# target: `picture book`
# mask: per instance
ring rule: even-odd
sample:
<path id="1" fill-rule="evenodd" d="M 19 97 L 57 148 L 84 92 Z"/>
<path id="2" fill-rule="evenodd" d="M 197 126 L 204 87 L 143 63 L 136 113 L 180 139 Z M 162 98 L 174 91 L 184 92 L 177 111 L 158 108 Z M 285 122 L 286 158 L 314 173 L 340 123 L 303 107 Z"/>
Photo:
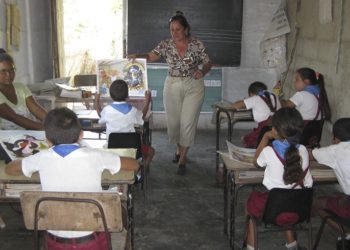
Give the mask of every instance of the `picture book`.
<path id="1" fill-rule="evenodd" d="M 144 97 L 145 92 L 148 88 L 147 76 L 146 59 L 136 59 L 133 61 L 126 59 L 119 59 L 117 60 L 97 60 L 97 90 L 101 96 L 109 96 L 109 88 L 114 80 L 121 79 L 127 82 L 129 89 L 129 97 Z"/>
<path id="2" fill-rule="evenodd" d="M 235 145 L 228 141 L 226 141 L 229 154 L 229 156 L 231 159 L 249 163 L 253 163 L 254 161 L 254 157 L 256 150 L 257 149 L 254 149 L 239 147 Z"/>
<path id="3" fill-rule="evenodd" d="M 13 131 L 13 133 L 8 133 L 5 135 L 0 134 L 1 145 L 10 160 L 14 160 L 20 158 L 26 157 L 37 153 L 41 151 L 41 150 L 45 150 L 49 148 L 47 143 L 45 139 L 44 133 L 41 131 L 32 131 L 32 133 L 28 131 Z"/>

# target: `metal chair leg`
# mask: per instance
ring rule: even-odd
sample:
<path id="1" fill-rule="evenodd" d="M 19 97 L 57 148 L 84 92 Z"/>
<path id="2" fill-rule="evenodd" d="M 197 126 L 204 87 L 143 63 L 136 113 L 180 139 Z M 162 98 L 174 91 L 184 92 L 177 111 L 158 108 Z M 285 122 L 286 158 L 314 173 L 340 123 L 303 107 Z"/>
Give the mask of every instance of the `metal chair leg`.
<path id="1" fill-rule="evenodd" d="M 317 234 L 315 243 L 313 247 L 313 250 L 317 250 L 318 245 L 325 226 L 326 222 L 330 217 L 329 216 L 325 216 L 327 217 L 323 218 L 320 228 Z"/>

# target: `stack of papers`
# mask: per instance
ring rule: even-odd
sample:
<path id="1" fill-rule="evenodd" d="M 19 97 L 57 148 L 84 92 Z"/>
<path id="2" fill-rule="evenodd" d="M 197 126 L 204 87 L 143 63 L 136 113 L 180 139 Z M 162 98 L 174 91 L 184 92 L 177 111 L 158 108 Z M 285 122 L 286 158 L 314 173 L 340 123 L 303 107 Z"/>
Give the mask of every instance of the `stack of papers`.
<path id="1" fill-rule="evenodd" d="M 257 149 L 252 149 L 240 147 L 237 146 L 228 141 L 226 141 L 230 158 L 234 160 L 236 160 L 248 163 L 253 163 L 256 150 Z"/>

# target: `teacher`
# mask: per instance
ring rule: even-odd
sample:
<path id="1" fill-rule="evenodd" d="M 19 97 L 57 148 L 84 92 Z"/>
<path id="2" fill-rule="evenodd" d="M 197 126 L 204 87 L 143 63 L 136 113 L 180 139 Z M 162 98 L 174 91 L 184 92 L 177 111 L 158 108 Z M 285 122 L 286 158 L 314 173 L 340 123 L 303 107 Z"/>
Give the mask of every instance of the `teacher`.
<path id="1" fill-rule="evenodd" d="M 190 35 L 190 26 L 185 17 L 181 11 L 177 11 L 175 15 L 169 20 L 169 26 L 171 38 L 162 41 L 150 52 L 146 54 L 132 54 L 127 57 L 132 59 L 139 58 L 146 58 L 148 62 L 152 62 L 164 57 L 169 67 L 168 74 L 166 78 L 163 95 L 165 111 L 167 115 L 167 130 L 170 142 L 177 145 L 175 156 L 173 162 L 178 163 L 178 174 L 183 176 L 186 172 L 186 164 L 188 149 L 194 142 L 195 134 L 200 112 L 204 99 L 204 82 L 203 77 L 211 70 L 211 63 L 203 43 Z"/>
<path id="2" fill-rule="evenodd" d="M 46 115 L 46 111 L 36 102 L 27 86 L 21 83 L 14 82 L 16 71 L 13 58 L 8 54 L 4 53 L 0 53 L 0 128 L 4 130 L 31 129 L 29 130 L 43 130 L 42 121 Z"/>

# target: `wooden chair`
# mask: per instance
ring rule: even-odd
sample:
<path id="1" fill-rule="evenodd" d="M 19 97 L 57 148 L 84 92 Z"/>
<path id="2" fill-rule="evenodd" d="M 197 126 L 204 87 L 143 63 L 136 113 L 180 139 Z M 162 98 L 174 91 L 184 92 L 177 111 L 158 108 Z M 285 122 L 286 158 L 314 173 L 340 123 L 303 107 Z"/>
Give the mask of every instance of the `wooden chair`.
<path id="1" fill-rule="evenodd" d="M 254 217 L 250 217 L 254 223 L 255 243 L 254 249 L 258 249 L 258 233 L 257 222 L 260 221 L 265 225 L 260 232 L 271 232 L 292 230 L 307 230 L 308 232 L 309 250 L 312 246 L 312 229 L 310 221 L 311 208 L 312 204 L 313 190 L 312 188 L 296 189 L 287 189 L 275 188 L 270 190 L 262 219 L 259 219 Z M 285 218 L 290 216 L 293 218 L 288 224 Z M 284 220 L 282 225 L 282 216 L 284 216 Z M 306 224 L 306 229 L 301 224 Z"/>
<path id="2" fill-rule="evenodd" d="M 97 75 L 95 74 L 89 74 L 85 75 L 75 75 L 73 81 L 75 87 L 93 86 L 97 86 Z"/>
<path id="3" fill-rule="evenodd" d="M 35 244 L 36 249 L 39 249 L 39 239 L 38 230 L 57 230 L 80 231 L 104 231 L 107 236 L 108 245 L 110 250 L 115 249 L 127 249 L 131 245 L 129 232 L 123 225 L 121 200 L 117 193 L 100 192 L 96 193 L 68 192 L 25 191 L 21 193 L 20 199 L 26 228 L 30 230 L 34 230 Z"/>
<path id="4" fill-rule="evenodd" d="M 339 231 L 341 235 L 341 249 L 345 250 L 347 249 L 345 243 L 345 228 L 350 228 L 350 218 L 342 218 L 331 211 L 327 209 L 324 209 L 324 210 L 327 214 L 323 219 L 317 235 L 316 240 L 314 245 L 313 250 L 317 250 L 318 245 L 322 235 L 324 227 L 328 220 L 329 221 L 330 221 L 336 224 L 337 224 Z"/>

